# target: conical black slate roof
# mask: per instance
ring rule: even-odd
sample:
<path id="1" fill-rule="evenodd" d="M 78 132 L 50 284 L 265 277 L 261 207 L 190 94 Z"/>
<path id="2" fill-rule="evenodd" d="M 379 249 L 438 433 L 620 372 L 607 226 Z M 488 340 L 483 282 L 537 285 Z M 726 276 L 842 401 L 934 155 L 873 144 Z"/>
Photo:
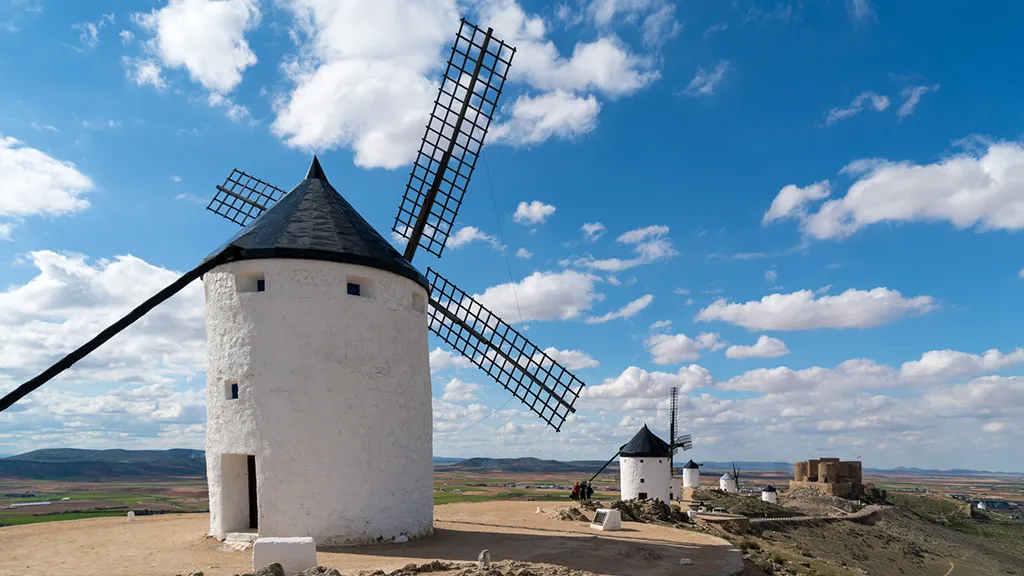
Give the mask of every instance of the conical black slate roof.
<path id="1" fill-rule="evenodd" d="M 429 284 L 425 276 L 416 269 L 347 202 L 328 181 L 318 160 L 315 156 L 306 178 L 288 194 L 235 235 L 206 259 L 229 253 L 229 261 L 276 258 L 310 259 L 362 265 L 387 271 L 413 280 L 429 291 Z"/>
<path id="2" fill-rule="evenodd" d="M 699 469 L 699 465 L 693 462 L 691 458 L 683 467 L 685 469 Z"/>
<path id="3" fill-rule="evenodd" d="M 768 485 L 761 491 L 764 492 L 769 492 L 769 493 L 773 492 L 777 492 L 777 491 L 772 485 Z"/>
<path id="4" fill-rule="evenodd" d="M 670 456 L 671 452 L 669 445 L 651 432 L 645 424 L 641 430 L 626 444 L 621 447 L 618 456 L 635 457 L 666 457 Z"/>

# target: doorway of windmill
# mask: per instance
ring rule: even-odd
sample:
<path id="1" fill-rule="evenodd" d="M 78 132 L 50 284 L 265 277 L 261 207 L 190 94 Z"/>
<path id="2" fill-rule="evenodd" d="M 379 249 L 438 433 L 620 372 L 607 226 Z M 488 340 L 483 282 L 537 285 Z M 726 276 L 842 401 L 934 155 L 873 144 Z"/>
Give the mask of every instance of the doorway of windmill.
<path id="1" fill-rule="evenodd" d="M 222 486 L 220 504 L 225 532 L 240 532 L 258 529 L 258 497 L 256 469 L 256 459 L 254 455 L 244 454 L 223 454 L 221 467 Z"/>

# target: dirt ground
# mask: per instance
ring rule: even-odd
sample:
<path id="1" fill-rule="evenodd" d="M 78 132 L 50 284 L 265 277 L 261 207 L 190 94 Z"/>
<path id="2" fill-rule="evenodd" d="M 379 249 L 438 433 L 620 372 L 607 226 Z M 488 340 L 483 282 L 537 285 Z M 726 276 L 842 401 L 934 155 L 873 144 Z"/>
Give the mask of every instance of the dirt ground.
<path id="1" fill-rule="evenodd" d="M 419 541 L 363 547 L 325 549 L 318 552 L 318 563 L 339 569 L 347 575 L 359 570 L 396 570 L 411 563 L 422 564 L 436 559 L 448 561 L 475 561 L 480 551 L 488 548 L 493 561 L 512 560 L 554 564 L 605 576 L 657 576 L 680 573 L 680 558 L 690 558 L 694 562 L 684 570 L 691 576 L 725 576 L 743 570 L 741 554 L 726 541 L 704 533 L 652 525 L 625 522 L 622 531 L 605 533 L 590 529 L 588 523 L 557 520 L 555 505 L 533 502 L 487 502 L 450 504 L 435 507 L 435 535 Z M 174 576 L 201 570 L 208 576 L 220 576 L 251 571 L 251 551 L 228 551 L 215 539 L 205 537 L 209 524 L 207 514 L 184 514 L 140 517 L 133 524 L 122 518 L 101 518 L 0 528 L 0 576 L 27 576 L 65 573 L 80 576 Z M 539 503 L 544 513 L 534 513 Z"/>

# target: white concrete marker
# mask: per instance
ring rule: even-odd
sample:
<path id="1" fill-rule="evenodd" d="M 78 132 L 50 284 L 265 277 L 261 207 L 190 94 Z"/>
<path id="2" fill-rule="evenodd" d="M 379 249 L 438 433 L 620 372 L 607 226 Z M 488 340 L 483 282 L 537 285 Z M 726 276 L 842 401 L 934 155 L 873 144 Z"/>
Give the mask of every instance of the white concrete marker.
<path id="1" fill-rule="evenodd" d="M 692 559 L 688 558 L 681 558 L 680 561 L 680 565 L 690 565 L 693 563 Z"/>
<path id="2" fill-rule="evenodd" d="M 281 564 L 286 574 L 292 576 L 317 565 L 315 540 L 311 537 L 293 537 L 289 538 L 258 538 L 253 545 L 253 567 L 254 571 L 273 563 Z"/>
<path id="3" fill-rule="evenodd" d="M 127 518 L 129 522 L 134 522 L 135 520 L 135 514 L 132 510 L 127 513 Z"/>
<path id="4" fill-rule="evenodd" d="M 405 543 L 409 542 L 409 538 L 405 535 L 399 535 L 394 538 L 393 542 L 398 544 Z"/>
<path id="5" fill-rule="evenodd" d="M 592 528 L 604 531 L 614 531 L 621 530 L 621 514 L 619 510 L 611 509 L 597 509 L 594 519 L 590 526 Z"/>

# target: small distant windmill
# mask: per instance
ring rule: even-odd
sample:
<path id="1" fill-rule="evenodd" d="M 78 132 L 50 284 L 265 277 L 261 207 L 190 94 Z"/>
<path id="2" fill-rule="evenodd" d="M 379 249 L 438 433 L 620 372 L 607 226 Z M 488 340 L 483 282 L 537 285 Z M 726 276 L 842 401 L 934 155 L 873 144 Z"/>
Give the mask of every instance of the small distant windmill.
<path id="1" fill-rule="evenodd" d="M 557 432 L 574 408 L 584 383 L 477 300 L 428 267 L 426 276 L 410 264 L 419 246 L 440 258 L 449 239 L 516 49 L 463 19 L 392 230 L 408 242 L 402 255 L 349 204 L 329 182 L 316 156 L 304 180 L 289 193 L 235 168 L 206 208 L 243 228 L 195 268 L 47 370 L 0 399 L 0 412 L 78 361 L 196 279 L 204 278 L 207 308 L 207 465 L 210 490 L 211 532 L 222 539 L 239 530 L 258 529 L 263 536 L 311 535 L 321 544 L 347 544 L 424 535 L 432 530 L 432 440 L 428 329 L 504 387 Z"/>

